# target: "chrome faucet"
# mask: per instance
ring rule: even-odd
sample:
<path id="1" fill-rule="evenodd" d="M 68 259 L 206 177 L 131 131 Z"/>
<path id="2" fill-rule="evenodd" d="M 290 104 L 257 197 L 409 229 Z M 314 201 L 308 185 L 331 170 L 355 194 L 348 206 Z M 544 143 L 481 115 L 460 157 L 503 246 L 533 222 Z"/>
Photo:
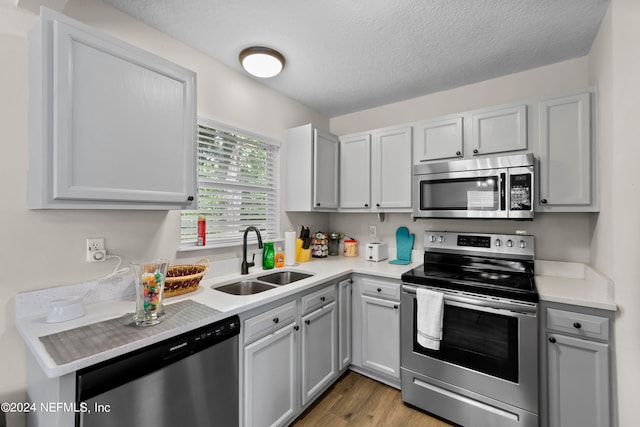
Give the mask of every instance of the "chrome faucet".
<path id="1" fill-rule="evenodd" d="M 262 238 L 260 233 L 258 229 L 254 226 L 250 226 L 245 229 L 243 239 L 243 259 L 241 267 L 241 274 L 245 275 L 249 273 L 249 267 L 255 266 L 255 252 L 253 255 L 252 262 L 247 262 L 247 236 L 249 231 L 252 230 L 256 232 L 258 240 L 258 245 L 259 249 L 263 248 Z"/>

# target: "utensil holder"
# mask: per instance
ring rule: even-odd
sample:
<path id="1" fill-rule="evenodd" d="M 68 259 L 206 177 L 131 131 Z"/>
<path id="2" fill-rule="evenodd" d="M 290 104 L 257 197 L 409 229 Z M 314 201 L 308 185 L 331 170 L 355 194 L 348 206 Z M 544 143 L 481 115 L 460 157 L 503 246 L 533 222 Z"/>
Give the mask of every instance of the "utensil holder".
<path id="1" fill-rule="evenodd" d="M 310 258 L 311 252 L 311 248 L 305 249 L 302 248 L 303 244 L 303 240 L 301 239 L 297 239 L 296 242 L 296 262 L 308 262 Z"/>

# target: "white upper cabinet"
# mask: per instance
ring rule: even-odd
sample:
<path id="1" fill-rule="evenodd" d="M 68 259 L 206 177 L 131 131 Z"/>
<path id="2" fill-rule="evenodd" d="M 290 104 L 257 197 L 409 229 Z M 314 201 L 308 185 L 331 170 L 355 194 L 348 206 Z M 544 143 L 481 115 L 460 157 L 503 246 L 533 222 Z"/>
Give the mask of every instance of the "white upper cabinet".
<path id="1" fill-rule="evenodd" d="M 373 209 L 380 210 L 411 209 L 412 169 L 412 128 L 407 126 L 377 130 L 373 135 L 372 150 L 372 189 Z"/>
<path id="2" fill-rule="evenodd" d="M 371 175 L 370 171 L 371 161 L 371 135 L 368 133 L 340 137 L 340 208 L 353 209 L 361 209 L 368 210 L 371 205 Z"/>
<path id="3" fill-rule="evenodd" d="M 470 146 L 471 152 L 474 156 L 522 150 L 527 150 L 527 110 L 526 105 L 518 105 L 510 107 L 493 108 L 489 110 L 480 110 L 471 114 L 471 118 L 472 128 Z"/>
<path id="4" fill-rule="evenodd" d="M 563 97 L 540 101 L 538 107 L 539 120 L 537 156 L 539 160 L 539 181 L 538 211 L 598 211 L 596 192 L 597 188 L 595 178 L 596 174 L 594 148 L 592 141 L 592 118 L 591 93 L 582 93 Z"/>
<path id="5" fill-rule="evenodd" d="M 29 37 L 29 176 L 28 203 L 30 208 L 155 209 L 180 209 L 194 207 L 197 191 L 196 158 L 196 76 L 193 72 L 140 49 L 129 45 L 55 12 L 43 8 L 41 19 Z"/>
<path id="6" fill-rule="evenodd" d="M 338 208 L 339 172 L 339 141 L 337 136 L 314 128 L 312 123 L 287 130 L 286 141 L 286 211 L 313 211 L 334 210 Z"/>
<path id="7" fill-rule="evenodd" d="M 400 126 L 379 129 L 340 137 L 341 144 L 340 151 L 340 211 L 393 212 L 411 211 L 412 155 L 412 126 Z"/>
<path id="8" fill-rule="evenodd" d="M 451 118 L 442 118 L 420 122 L 414 126 L 413 156 L 415 165 L 421 162 L 437 160 L 451 159 L 463 156 L 463 117 L 453 117 Z"/>

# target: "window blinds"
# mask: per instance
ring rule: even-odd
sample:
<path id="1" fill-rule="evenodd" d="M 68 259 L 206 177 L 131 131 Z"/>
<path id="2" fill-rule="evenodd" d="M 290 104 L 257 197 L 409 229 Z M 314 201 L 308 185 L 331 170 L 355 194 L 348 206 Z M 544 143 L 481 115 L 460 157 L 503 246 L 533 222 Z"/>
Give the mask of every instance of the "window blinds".
<path id="1" fill-rule="evenodd" d="M 278 146 L 251 136 L 227 129 L 200 118 L 198 128 L 198 211 L 183 211 L 181 217 L 181 243 L 183 247 L 194 246 L 197 239 L 197 218 L 199 213 L 205 215 L 207 222 L 207 246 L 228 246 L 241 242 L 245 228 L 251 225 L 255 226 L 260 230 L 263 240 L 274 240 L 278 234 Z M 255 234 L 250 233 L 251 240 L 255 240 Z"/>

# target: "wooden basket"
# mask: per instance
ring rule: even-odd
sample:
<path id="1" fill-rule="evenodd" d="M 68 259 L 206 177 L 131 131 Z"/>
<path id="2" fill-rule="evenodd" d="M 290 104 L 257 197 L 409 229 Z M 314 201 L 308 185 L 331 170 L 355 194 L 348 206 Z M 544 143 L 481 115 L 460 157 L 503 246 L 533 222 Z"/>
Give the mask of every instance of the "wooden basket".
<path id="1" fill-rule="evenodd" d="M 168 298 L 192 292 L 198 289 L 202 277 L 208 272 L 209 266 L 209 260 L 206 258 L 202 258 L 195 264 L 184 264 L 172 265 L 168 267 L 167 274 L 165 279 L 164 294 L 164 298 Z"/>

